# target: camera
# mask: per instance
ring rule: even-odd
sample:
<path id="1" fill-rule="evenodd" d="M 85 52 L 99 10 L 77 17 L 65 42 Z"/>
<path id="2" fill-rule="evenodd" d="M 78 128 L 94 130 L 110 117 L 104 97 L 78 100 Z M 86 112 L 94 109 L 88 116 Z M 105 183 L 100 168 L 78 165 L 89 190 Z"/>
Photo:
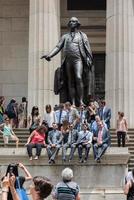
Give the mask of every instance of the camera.
<path id="1" fill-rule="evenodd" d="M 16 175 L 14 176 L 18 176 L 18 164 L 16 163 L 11 163 L 13 164 L 9 164 L 7 168 L 6 175 L 6 177 L 8 173 L 10 175 L 8 176 Z"/>

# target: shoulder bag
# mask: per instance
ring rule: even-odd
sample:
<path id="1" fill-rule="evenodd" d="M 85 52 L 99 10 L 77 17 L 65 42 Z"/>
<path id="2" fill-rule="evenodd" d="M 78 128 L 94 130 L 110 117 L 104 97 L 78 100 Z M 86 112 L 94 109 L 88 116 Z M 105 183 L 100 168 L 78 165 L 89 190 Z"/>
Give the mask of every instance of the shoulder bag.
<path id="1" fill-rule="evenodd" d="M 18 187 L 17 189 L 16 187 L 16 192 L 18 193 L 20 200 L 29 200 L 28 195 L 27 197 L 26 190 L 25 189 L 20 187 L 20 184 L 19 177 L 17 177 L 16 180 Z"/>

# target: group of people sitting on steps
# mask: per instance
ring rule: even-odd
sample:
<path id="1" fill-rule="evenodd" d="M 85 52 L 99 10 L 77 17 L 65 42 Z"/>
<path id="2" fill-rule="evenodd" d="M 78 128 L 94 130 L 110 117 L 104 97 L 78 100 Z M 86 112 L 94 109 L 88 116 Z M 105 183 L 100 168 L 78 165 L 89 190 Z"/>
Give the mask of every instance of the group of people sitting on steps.
<path id="1" fill-rule="evenodd" d="M 55 163 L 55 159 L 58 154 L 59 150 L 62 149 L 62 159 L 65 163 L 68 160 L 70 163 L 73 158 L 76 148 L 78 149 L 79 162 L 87 162 L 89 154 L 90 148 L 93 146 L 94 157 L 97 162 L 100 162 L 100 159 L 110 144 L 110 136 L 109 131 L 106 126 L 104 122 L 102 120 L 101 121 L 99 116 L 96 116 L 96 119 L 92 127 L 92 132 L 89 128 L 87 123 L 83 123 L 80 131 L 78 131 L 73 123 L 67 123 L 67 121 L 64 121 L 62 126 L 61 127 L 59 131 L 58 127 L 59 126 L 55 123 L 52 124 L 52 130 L 48 132 L 47 140 L 47 144 L 45 141 L 45 135 L 46 127 L 43 125 L 39 126 L 37 129 L 32 132 L 28 139 L 26 144 L 29 157 L 29 161 L 33 159 L 32 148 L 36 148 L 36 154 L 34 158 L 36 160 L 37 158 L 38 160 L 41 153 L 42 147 L 46 147 L 47 152 L 49 160 L 49 164 L 51 164 Z M 68 159 L 66 158 L 67 150 L 69 147 L 70 151 Z M 83 149 L 85 149 L 85 153 L 83 158 Z"/>
<path id="2" fill-rule="evenodd" d="M 71 105 L 69 101 L 64 104 L 60 104 L 58 108 L 53 112 L 50 105 L 46 105 L 46 111 L 44 117 L 43 123 L 40 123 L 40 119 L 39 112 L 37 107 L 33 107 L 32 112 L 32 122 L 29 129 L 31 133 L 28 139 L 26 144 L 27 150 L 29 156 L 29 160 L 33 160 L 32 148 L 36 148 L 36 154 L 34 158 L 35 160 L 39 159 L 41 153 L 42 147 L 46 147 L 47 153 L 48 153 L 49 163 L 55 163 L 56 156 L 62 147 L 62 158 L 65 163 L 67 161 L 66 154 L 68 147 L 70 150 L 68 161 L 70 162 L 73 158 L 74 153 L 77 147 L 80 163 L 88 161 L 89 152 L 92 145 L 93 147 L 94 157 L 97 162 L 100 162 L 100 159 L 110 144 L 110 136 L 109 132 L 111 113 L 111 109 L 106 106 L 105 101 L 101 101 L 101 107 L 97 106 L 96 102 L 90 102 L 88 108 L 83 105 L 81 105 L 79 109 Z M 14 133 L 10 124 L 10 120 L 7 116 L 4 122 L 0 126 L 1 130 L 0 131 L 3 135 L 4 142 L 5 146 L 8 145 L 8 140 L 11 139 L 16 141 L 16 146 L 18 146 L 19 141 L 18 137 Z M 83 149 L 85 149 L 85 154 L 83 158 Z M 105 112 L 103 111 L 105 107 Z"/>
<path id="3" fill-rule="evenodd" d="M 31 134 L 28 139 L 26 144 L 29 157 L 30 161 L 33 159 L 32 148 L 36 148 L 36 154 L 34 158 L 35 160 L 39 159 L 41 153 L 42 147 L 46 147 L 49 159 L 49 163 L 55 163 L 55 158 L 61 148 L 62 148 L 62 159 L 65 163 L 67 161 L 66 154 L 68 147 L 70 150 L 68 161 L 70 162 L 73 158 L 74 153 L 77 147 L 80 162 L 86 162 L 88 158 L 91 146 L 93 146 L 93 151 L 95 160 L 99 163 L 101 157 L 104 153 L 110 144 L 110 136 L 109 132 L 111 115 L 111 109 L 106 106 L 106 102 L 104 100 L 99 103 L 95 101 L 90 102 L 88 106 L 82 105 L 78 108 L 70 104 L 70 101 L 65 103 L 55 107 L 53 111 L 51 105 L 46 105 L 46 110 L 44 115 L 44 119 L 41 124 L 41 118 L 38 107 L 35 105 L 32 109 L 31 116 L 28 117 L 29 121 L 29 130 Z M 9 139 L 16 141 L 16 147 L 18 147 L 19 142 L 19 138 L 15 134 L 13 130 L 10 118 L 6 116 L 3 123 L 0 124 L 0 133 L 3 133 L 4 145 L 7 146 L 8 144 Z M 125 146 L 125 140 L 127 129 L 127 123 L 124 117 L 124 113 L 118 112 L 119 117 L 117 120 L 117 135 L 118 145 L 119 147 L 122 139 L 122 146 Z M 85 149 L 85 153 L 84 158 L 82 156 L 83 149 Z"/>

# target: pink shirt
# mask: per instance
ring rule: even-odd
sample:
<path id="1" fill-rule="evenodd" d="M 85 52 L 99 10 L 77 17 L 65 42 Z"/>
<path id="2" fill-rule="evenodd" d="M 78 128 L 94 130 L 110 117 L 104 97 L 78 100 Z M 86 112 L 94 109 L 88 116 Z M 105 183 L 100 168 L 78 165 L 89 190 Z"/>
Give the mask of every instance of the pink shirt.
<path id="1" fill-rule="evenodd" d="M 127 132 L 127 130 L 126 119 L 124 118 L 120 119 L 122 120 L 118 119 L 117 122 L 117 131 L 126 132 Z"/>
<path id="2" fill-rule="evenodd" d="M 41 134 L 35 130 L 34 133 L 34 137 L 33 135 L 32 139 L 30 143 L 35 144 L 39 143 L 40 144 L 44 144 L 45 138 L 45 134 Z"/>

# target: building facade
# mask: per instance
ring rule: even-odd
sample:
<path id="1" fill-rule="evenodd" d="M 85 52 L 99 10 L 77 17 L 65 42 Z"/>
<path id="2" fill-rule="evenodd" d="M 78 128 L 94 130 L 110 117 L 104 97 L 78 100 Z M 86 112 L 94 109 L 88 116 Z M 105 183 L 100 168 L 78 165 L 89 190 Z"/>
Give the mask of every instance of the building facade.
<path id="1" fill-rule="evenodd" d="M 38 105 L 42 115 L 46 104 L 56 105 L 59 101 L 58 96 L 55 96 L 53 92 L 53 82 L 55 69 L 60 66 L 61 60 L 61 55 L 59 54 L 49 62 L 40 59 L 41 55 L 48 53 L 57 43 L 61 35 L 68 31 L 67 28 L 67 23 L 70 17 L 74 16 L 78 17 L 82 25 L 81 30 L 86 33 L 89 39 L 94 56 L 95 72 L 95 92 L 97 96 L 106 99 L 107 103 L 112 109 L 112 127 L 115 127 L 115 122 L 117 113 L 119 110 L 124 111 L 129 123 L 129 127 L 134 128 L 134 107 L 133 102 L 134 88 L 133 83 L 134 65 L 134 41 L 133 37 L 134 33 L 134 9 L 133 0 L 103 0 L 101 2 L 98 0 L 72 0 L 0 0 L 0 95 L 5 96 L 8 100 L 14 97 L 19 102 L 22 96 L 28 97 L 29 113 L 33 105 Z"/>

